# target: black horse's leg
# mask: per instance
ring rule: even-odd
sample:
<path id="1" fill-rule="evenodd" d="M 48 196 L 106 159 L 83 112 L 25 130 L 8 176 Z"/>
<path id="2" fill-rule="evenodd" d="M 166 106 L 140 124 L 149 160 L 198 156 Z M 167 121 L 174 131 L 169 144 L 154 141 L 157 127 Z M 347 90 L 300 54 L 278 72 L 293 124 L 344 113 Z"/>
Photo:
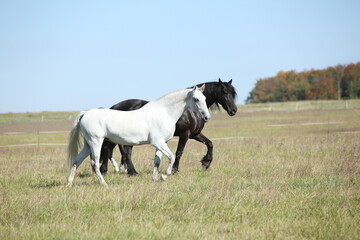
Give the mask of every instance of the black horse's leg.
<path id="1" fill-rule="evenodd" d="M 121 164 L 124 165 L 127 170 L 128 175 L 131 176 L 136 175 L 138 174 L 134 167 L 131 159 L 131 155 L 133 146 L 131 146 L 119 145 L 119 148 L 122 155 Z"/>
<path id="2" fill-rule="evenodd" d="M 207 146 L 208 150 L 207 153 L 201 161 L 203 170 L 205 171 L 206 170 L 209 168 L 211 163 L 213 159 L 213 145 L 211 141 L 201 133 L 199 134 L 192 137 L 192 138 L 198 141 L 203 143 Z"/>
<path id="3" fill-rule="evenodd" d="M 113 150 L 116 145 L 116 144 L 113 143 L 109 141 L 105 140 L 103 143 L 101 150 L 100 161 L 102 164 L 100 168 L 100 172 L 103 174 L 106 174 L 107 172 L 108 160 L 112 158 Z"/>
<path id="4" fill-rule="evenodd" d="M 179 135 L 179 140 L 176 152 L 176 156 L 175 161 L 173 165 L 173 173 L 175 173 L 179 172 L 179 165 L 180 159 L 183 153 L 184 148 L 190 136 L 190 131 L 186 131 Z"/>

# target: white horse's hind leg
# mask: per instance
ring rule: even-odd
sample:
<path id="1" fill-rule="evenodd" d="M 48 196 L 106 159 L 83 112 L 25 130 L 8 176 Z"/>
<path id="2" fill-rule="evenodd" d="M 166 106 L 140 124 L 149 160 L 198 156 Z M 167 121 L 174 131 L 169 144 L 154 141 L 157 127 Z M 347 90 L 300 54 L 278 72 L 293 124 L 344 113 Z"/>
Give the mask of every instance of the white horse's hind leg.
<path id="1" fill-rule="evenodd" d="M 123 167 L 124 169 L 124 173 L 128 173 L 128 170 L 126 164 L 124 164 L 120 163 L 119 171 L 122 171 Z"/>
<path id="2" fill-rule="evenodd" d="M 78 156 L 76 158 L 74 163 L 71 167 L 70 173 L 67 180 L 69 187 L 72 183 L 76 172 L 76 170 L 87 156 L 89 156 L 90 152 L 90 150 L 89 145 L 85 142 L 84 146 L 82 150 Z"/>
<path id="3" fill-rule="evenodd" d="M 91 149 L 94 167 L 94 170 L 98 178 L 101 185 L 103 185 L 107 186 L 107 185 L 102 175 L 101 174 L 99 164 L 101 148 L 103 142 L 103 138 L 101 141 L 100 138 L 97 142 L 94 138 L 92 141 L 93 142 L 92 149 Z"/>
<path id="4" fill-rule="evenodd" d="M 115 162 L 114 158 L 111 158 L 110 160 L 115 170 L 115 172 L 119 172 L 119 167 L 117 165 L 116 160 Z"/>

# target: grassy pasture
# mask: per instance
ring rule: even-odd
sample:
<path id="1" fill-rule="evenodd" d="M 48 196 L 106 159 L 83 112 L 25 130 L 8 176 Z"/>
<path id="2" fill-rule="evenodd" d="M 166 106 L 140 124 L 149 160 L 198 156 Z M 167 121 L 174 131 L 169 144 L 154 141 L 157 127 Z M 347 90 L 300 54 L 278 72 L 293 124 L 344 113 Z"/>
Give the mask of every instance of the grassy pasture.
<path id="1" fill-rule="evenodd" d="M 260 111 L 257 105 L 241 106 L 236 116 L 230 117 L 223 112 L 213 112 L 212 119 L 206 126 L 203 133 L 214 141 L 214 159 L 209 171 L 202 172 L 200 161 L 206 150 L 206 146 L 190 140 L 185 149 L 180 165 L 180 173 L 170 177 L 164 182 L 151 181 L 154 151 L 151 146 L 134 147 L 133 162 L 141 176 L 127 177 L 124 173 L 116 174 L 109 165 L 110 172 L 104 177 L 110 187 L 101 188 L 87 158 L 80 167 L 71 188 L 65 187 L 68 171 L 65 167 L 66 157 L 66 147 L 67 133 L 39 132 L 39 125 L 30 121 L 15 122 L 0 120 L 2 129 L 9 129 L 15 124 L 32 122 L 22 128 L 23 134 L 0 134 L 0 239 L 220 239 L 360 239 L 360 107 L 297 109 L 293 102 L 279 110 L 267 105 Z M 71 113 L 61 113 L 65 118 L 59 119 L 66 128 L 72 121 L 64 121 Z M 175 153 L 177 138 L 169 142 L 170 149 Z M 165 172 L 168 160 L 163 157 L 160 171 Z M 59 126 L 55 124 L 45 129 L 56 131 Z M 10 146 L 17 144 L 34 144 L 20 147 Z M 120 154 L 116 149 L 115 158 L 120 160 Z"/>

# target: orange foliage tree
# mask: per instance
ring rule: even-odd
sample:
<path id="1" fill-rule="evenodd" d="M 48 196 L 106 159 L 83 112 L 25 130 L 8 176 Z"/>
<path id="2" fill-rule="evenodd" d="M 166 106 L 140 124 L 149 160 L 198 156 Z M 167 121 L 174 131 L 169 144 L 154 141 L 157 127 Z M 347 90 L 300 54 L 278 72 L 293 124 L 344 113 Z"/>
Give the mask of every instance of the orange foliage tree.
<path id="1" fill-rule="evenodd" d="M 282 71 L 278 72 L 276 76 L 257 80 L 254 88 L 250 92 L 246 102 L 249 103 L 268 102 L 287 101 L 306 100 L 329 99 L 338 99 L 340 93 L 341 98 L 347 99 L 352 98 L 360 98 L 360 61 L 359 63 L 346 65 L 347 66 L 339 65 L 335 67 L 329 67 L 323 70 L 313 70 L 297 73 L 293 71 L 286 72 Z"/>

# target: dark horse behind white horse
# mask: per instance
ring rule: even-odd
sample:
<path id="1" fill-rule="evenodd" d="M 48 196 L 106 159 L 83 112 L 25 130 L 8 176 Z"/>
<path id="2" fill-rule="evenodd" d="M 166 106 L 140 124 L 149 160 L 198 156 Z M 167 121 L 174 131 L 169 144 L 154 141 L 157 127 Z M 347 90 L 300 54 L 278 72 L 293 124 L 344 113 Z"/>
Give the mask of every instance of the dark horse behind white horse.
<path id="1" fill-rule="evenodd" d="M 179 136 L 178 146 L 176 152 L 176 158 L 173 167 L 173 172 L 178 172 L 180 159 L 186 144 L 189 138 L 204 143 L 207 147 L 207 152 L 201 161 L 203 170 L 207 170 L 209 168 L 213 158 L 213 143 L 205 136 L 201 132 L 204 127 L 205 123 L 198 114 L 190 110 L 184 112 L 176 124 L 176 128 L 174 136 Z M 206 98 L 206 104 L 208 108 L 214 104 L 219 107 L 219 104 L 226 110 L 229 116 L 234 116 L 237 111 L 237 107 L 235 103 L 236 95 L 236 91 L 232 84 L 232 79 L 228 82 L 222 82 L 220 78 L 217 82 L 206 82 L 206 87 L 203 93 Z M 113 150 L 116 144 L 108 141 L 104 141 L 101 152 L 101 157 L 102 165 L 100 170 L 103 174 L 107 172 L 108 159 L 110 159 L 115 168 L 116 171 L 120 171 L 114 159 L 112 158 Z M 132 146 L 118 145 L 122 156 L 120 167 L 124 165 L 128 174 L 131 175 L 136 175 L 137 173 L 131 160 Z M 126 111 L 130 111 L 138 109 L 144 106 L 148 101 L 136 99 L 131 99 L 120 102 L 110 108 L 112 109 Z M 202 84 L 197 85 L 201 86 Z"/>
<path id="2" fill-rule="evenodd" d="M 120 111 L 109 109 L 94 109 L 82 112 L 78 115 L 74 122 L 69 136 L 68 153 L 68 163 L 70 166 L 70 173 L 68 177 L 68 185 L 71 185 L 75 175 L 76 170 L 86 157 L 91 155 L 91 164 L 99 180 L 101 185 L 107 185 L 100 172 L 99 165 L 101 147 L 105 139 L 118 144 L 127 145 L 132 145 L 151 144 L 156 148 L 154 164 L 153 180 L 158 181 L 158 170 L 162 154 L 165 154 L 169 160 L 169 165 L 165 175 L 162 175 L 162 179 L 166 179 L 167 175 L 170 175 L 175 159 L 173 154 L 166 144 L 173 136 L 175 131 L 175 124 L 183 113 L 189 108 L 199 114 L 204 121 L 208 121 L 210 117 L 206 103 L 206 99 L 202 92 L 204 91 L 205 85 L 199 88 L 195 85 L 193 89 L 184 89 L 170 93 L 154 101 L 150 102 L 140 109 L 132 111 Z M 84 146 L 79 155 L 78 151 L 81 133 L 84 138 Z"/>

